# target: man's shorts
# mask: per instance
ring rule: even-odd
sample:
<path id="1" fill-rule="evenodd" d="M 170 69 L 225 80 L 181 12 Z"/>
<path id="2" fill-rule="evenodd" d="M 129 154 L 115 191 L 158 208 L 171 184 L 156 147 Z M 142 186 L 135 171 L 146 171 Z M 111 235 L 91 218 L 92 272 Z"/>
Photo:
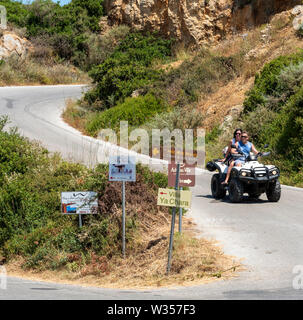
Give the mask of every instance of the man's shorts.
<path id="1" fill-rule="evenodd" d="M 235 162 L 235 166 L 238 166 L 240 163 L 242 167 L 245 163 L 245 160 L 239 159 L 238 158 Z"/>

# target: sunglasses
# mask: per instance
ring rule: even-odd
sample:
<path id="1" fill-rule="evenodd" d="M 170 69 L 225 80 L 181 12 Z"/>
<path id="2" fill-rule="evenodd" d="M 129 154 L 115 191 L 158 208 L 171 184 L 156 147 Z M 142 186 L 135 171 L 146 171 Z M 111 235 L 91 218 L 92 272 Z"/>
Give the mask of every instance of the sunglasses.
<path id="1" fill-rule="evenodd" d="M 248 138 L 248 136 L 242 136 L 242 138 Z"/>
<path id="2" fill-rule="evenodd" d="M 241 133 L 236 133 L 236 135 L 241 135 Z"/>

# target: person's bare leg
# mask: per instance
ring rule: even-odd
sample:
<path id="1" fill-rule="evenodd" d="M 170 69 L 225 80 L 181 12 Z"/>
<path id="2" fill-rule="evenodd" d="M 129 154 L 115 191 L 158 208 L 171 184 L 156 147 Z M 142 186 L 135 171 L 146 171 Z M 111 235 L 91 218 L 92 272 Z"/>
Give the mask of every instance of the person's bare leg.
<path id="1" fill-rule="evenodd" d="M 228 169 L 227 175 L 225 181 L 221 184 L 228 184 L 229 179 L 230 177 L 231 171 L 233 167 L 235 162 L 233 160 L 230 164 L 230 165 Z"/>

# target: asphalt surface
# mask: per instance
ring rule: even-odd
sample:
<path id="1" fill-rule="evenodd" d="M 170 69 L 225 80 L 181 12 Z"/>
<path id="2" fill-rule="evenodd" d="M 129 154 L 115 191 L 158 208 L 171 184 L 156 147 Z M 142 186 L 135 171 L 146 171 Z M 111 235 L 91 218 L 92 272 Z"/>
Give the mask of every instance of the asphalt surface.
<path id="1" fill-rule="evenodd" d="M 239 273 L 235 279 L 219 281 L 204 285 L 192 287 L 138 291 L 132 290 L 119 290 L 91 288 L 31 281 L 16 278 L 8 277 L 6 290 L 0 290 L 0 299 L 160 299 L 303 299 L 303 290 L 294 289 L 293 284 L 294 277 L 300 275 L 293 273 L 294 266 L 303 265 L 303 245 L 302 241 L 303 229 L 303 190 L 294 188 L 283 187 L 281 201 L 277 203 L 269 203 L 263 195 L 259 201 L 250 201 L 246 199 L 242 204 L 232 204 L 226 199 L 219 201 L 214 200 L 210 194 L 210 184 L 211 174 L 199 170 L 196 187 L 192 189 L 193 193 L 193 206 L 189 215 L 193 218 L 202 237 L 217 240 L 219 245 L 223 247 L 225 253 L 233 256 L 237 259 L 241 259 L 246 270 Z M 64 107 L 65 100 L 71 97 L 80 97 L 83 89 L 80 85 L 79 86 L 19 87 L 0 88 L 0 115 L 8 115 L 12 122 L 11 126 L 17 126 L 24 135 L 32 139 L 38 140 L 51 151 L 59 151 L 65 158 L 92 165 L 100 161 L 106 161 L 107 156 L 116 151 L 116 147 L 88 137 L 84 137 L 78 132 L 64 123 L 60 116 Z M 156 167 L 160 169 L 165 165 L 161 164 Z"/>

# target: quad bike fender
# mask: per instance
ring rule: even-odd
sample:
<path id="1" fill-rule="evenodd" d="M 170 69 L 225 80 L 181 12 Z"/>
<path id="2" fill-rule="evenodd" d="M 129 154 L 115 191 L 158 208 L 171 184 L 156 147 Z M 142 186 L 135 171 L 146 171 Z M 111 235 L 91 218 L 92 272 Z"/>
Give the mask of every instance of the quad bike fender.
<path id="1" fill-rule="evenodd" d="M 208 163 L 206 167 L 208 171 L 212 172 L 217 171 L 219 172 L 220 176 L 226 174 L 227 174 L 228 168 L 229 167 L 225 164 L 221 162 L 217 161 L 212 161 Z"/>

